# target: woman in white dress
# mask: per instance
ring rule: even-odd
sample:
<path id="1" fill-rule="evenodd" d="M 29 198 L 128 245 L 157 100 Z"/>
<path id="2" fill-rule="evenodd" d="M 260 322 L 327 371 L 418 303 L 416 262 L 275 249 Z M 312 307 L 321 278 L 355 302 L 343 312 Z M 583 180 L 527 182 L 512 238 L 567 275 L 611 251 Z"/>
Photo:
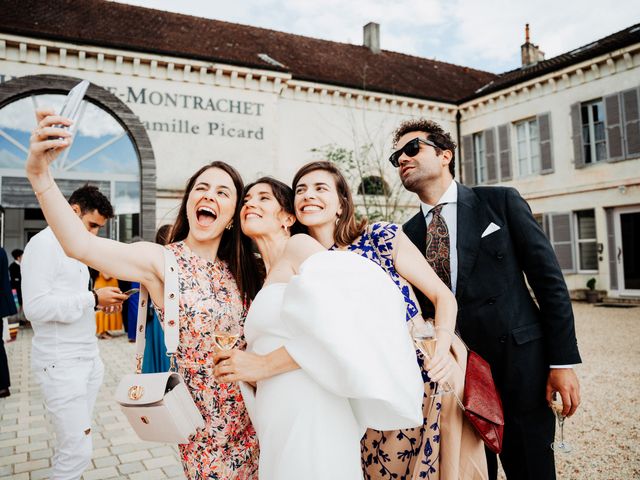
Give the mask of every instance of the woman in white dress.
<path id="1" fill-rule="evenodd" d="M 292 191 L 288 186 L 269 178 L 264 178 L 247 187 L 241 217 L 242 231 L 255 241 L 265 264 L 267 275 L 264 286 L 252 304 L 245 325 L 247 351 L 234 350 L 216 353 L 214 374 L 220 382 L 246 381 L 255 385 L 255 389 L 244 383 L 243 394 L 260 442 L 259 473 L 261 480 L 362 479 L 360 460 L 360 440 L 366 428 L 391 429 L 415 427 L 422 424 L 422 380 L 405 320 L 405 308 L 402 296 L 387 275 L 370 261 L 348 252 L 328 252 L 307 234 L 290 237 L 289 230 L 295 223 Z"/>

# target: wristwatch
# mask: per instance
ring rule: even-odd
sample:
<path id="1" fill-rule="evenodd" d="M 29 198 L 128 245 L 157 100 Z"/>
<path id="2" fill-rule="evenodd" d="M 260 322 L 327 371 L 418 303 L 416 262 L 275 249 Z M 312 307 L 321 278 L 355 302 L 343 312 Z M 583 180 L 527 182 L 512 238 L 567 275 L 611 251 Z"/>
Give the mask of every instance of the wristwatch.
<path id="1" fill-rule="evenodd" d="M 92 289 L 91 292 L 93 294 L 94 298 L 94 311 L 98 311 L 99 301 L 98 295 L 95 289 Z"/>

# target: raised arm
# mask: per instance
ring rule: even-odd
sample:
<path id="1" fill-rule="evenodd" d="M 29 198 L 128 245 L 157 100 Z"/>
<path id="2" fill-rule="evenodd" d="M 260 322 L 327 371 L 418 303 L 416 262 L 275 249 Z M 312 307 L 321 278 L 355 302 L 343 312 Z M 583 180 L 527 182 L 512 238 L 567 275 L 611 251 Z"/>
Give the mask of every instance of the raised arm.
<path id="1" fill-rule="evenodd" d="M 457 313 L 457 303 L 455 297 L 451 291 L 439 278 L 425 258 L 407 236 L 399 229 L 397 234 L 394 263 L 397 272 L 411 284 L 422 292 L 433 304 L 435 308 L 435 317 L 434 321 L 438 340 L 435 357 L 426 365 L 433 381 L 440 381 L 448 375 L 450 367 L 448 352 L 454 335 Z"/>
<path id="2" fill-rule="evenodd" d="M 68 148 L 71 143 L 71 135 L 67 130 L 54 127 L 54 125 L 70 126 L 71 122 L 67 119 L 56 115 L 49 108 L 36 111 L 37 129 L 32 133 L 29 154 L 26 164 L 27 176 L 32 186 L 47 221 L 67 255 L 111 276 L 124 280 L 137 281 L 147 286 L 155 300 L 161 291 L 164 274 L 163 247 L 149 242 L 140 242 L 132 244 L 125 244 L 115 241 L 98 237 L 89 233 L 60 191 L 53 178 L 49 166 L 64 149 Z"/>

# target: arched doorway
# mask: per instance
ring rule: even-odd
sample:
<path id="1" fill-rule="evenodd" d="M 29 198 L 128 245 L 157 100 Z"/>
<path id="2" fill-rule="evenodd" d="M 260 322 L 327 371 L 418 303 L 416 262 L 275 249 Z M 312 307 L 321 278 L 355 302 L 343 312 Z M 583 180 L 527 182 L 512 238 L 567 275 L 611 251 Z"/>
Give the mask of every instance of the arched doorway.
<path id="1" fill-rule="evenodd" d="M 54 175 L 64 194 L 68 196 L 72 191 L 87 182 L 97 185 L 114 206 L 117 216 L 105 233 L 111 237 L 126 241 L 137 235 L 152 240 L 155 232 L 156 167 L 152 147 L 144 127 L 135 114 L 113 94 L 91 83 L 85 97 L 73 144 L 52 166 Z M 24 169 L 30 133 L 35 126 L 34 109 L 48 105 L 59 111 L 66 94 L 80 79 L 54 75 L 36 75 L 14 79 L 0 85 L 0 202 L 6 209 L 1 239 L 5 240 L 6 248 L 21 248 L 30 236 L 42 228 L 43 223 L 36 199 L 28 183 Z"/>

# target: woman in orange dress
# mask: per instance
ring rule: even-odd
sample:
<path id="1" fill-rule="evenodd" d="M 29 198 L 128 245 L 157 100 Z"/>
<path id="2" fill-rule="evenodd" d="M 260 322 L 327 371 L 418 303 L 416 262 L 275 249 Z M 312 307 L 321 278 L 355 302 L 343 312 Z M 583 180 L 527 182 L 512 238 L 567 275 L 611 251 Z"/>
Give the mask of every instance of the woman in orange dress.
<path id="1" fill-rule="evenodd" d="M 96 312 L 96 335 L 101 339 L 109 338 L 108 331 L 115 330 L 122 330 L 123 326 L 123 320 L 121 311 L 111 313 L 107 313 L 100 310 Z M 95 281 L 94 287 L 96 290 L 105 287 L 113 287 L 118 288 L 118 280 L 100 271 Z"/>

